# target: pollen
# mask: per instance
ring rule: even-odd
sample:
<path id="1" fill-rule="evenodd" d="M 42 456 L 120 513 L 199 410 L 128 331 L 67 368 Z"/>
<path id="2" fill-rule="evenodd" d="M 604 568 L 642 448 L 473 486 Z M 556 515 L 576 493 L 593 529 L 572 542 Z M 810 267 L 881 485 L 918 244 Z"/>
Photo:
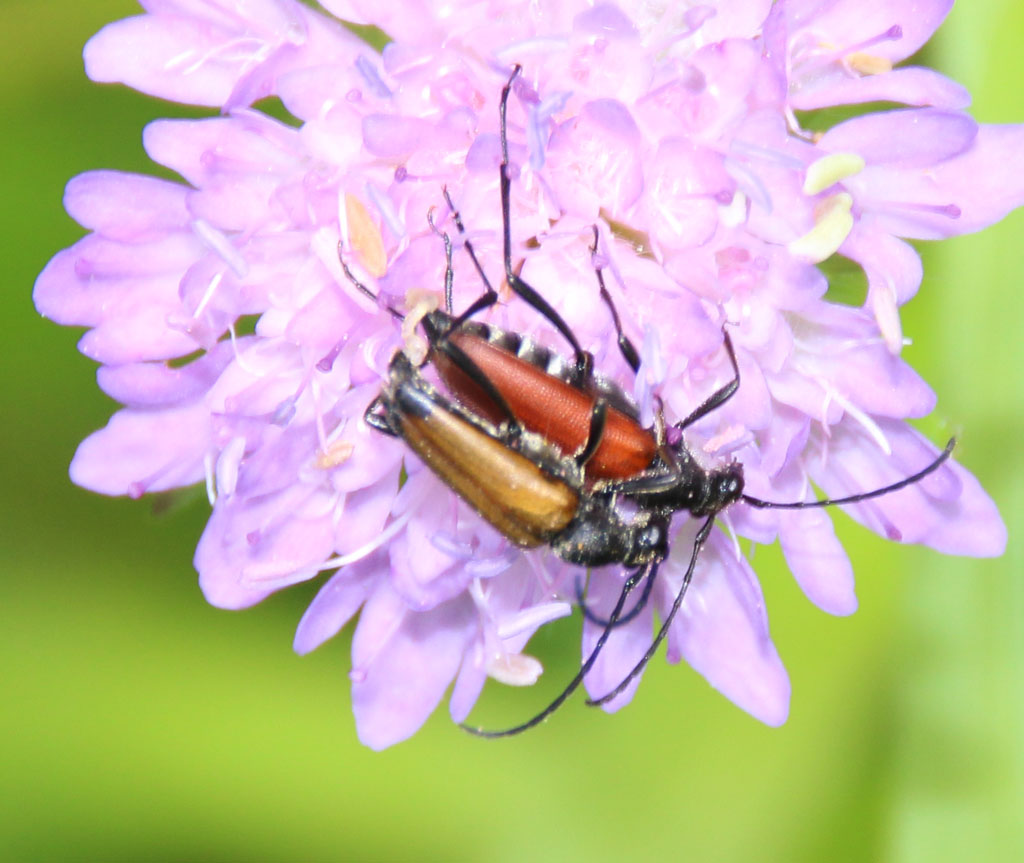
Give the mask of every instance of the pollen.
<path id="1" fill-rule="evenodd" d="M 865 160 L 856 153 L 835 153 L 820 158 L 811 163 L 807 168 L 803 188 L 803 192 L 808 195 L 816 195 L 833 185 L 859 173 L 865 168 Z"/>
<path id="2" fill-rule="evenodd" d="M 380 230 L 361 201 L 353 195 L 346 193 L 344 197 L 349 247 L 356 252 L 362 265 L 366 271 L 376 278 L 384 275 L 387 270 L 387 258 Z"/>
<path id="3" fill-rule="evenodd" d="M 856 52 L 848 55 L 844 58 L 847 65 L 850 69 L 864 76 L 877 75 L 892 71 L 892 62 L 888 59 L 883 57 L 862 52 Z"/>
<path id="4" fill-rule="evenodd" d="M 438 308 L 438 299 L 436 295 L 422 290 L 413 290 L 406 294 L 406 304 L 408 311 L 402 323 L 402 335 L 405 351 L 414 365 L 421 365 L 425 362 L 430 347 L 428 342 L 417 331 L 417 327 L 424 317 Z"/>
<path id="5" fill-rule="evenodd" d="M 341 465 L 350 459 L 354 450 L 354 443 L 344 440 L 338 440 L 329 444 L 326 449 L 317 453 L 315 464 L 318 469 L 327 470 Z"/>
<path id="6" fill-rule="evenodd" d="M 822 200 L 815 212 L 815 225 L 809 232 L 789 243 L 787 247 L 791 254 L 815 263 L 824 261 L 837 251 L 851 231 L 854 223 L 851 211 L 853 200 L 848 193 L 839 193 Z"/>
<path id="7" fill-rule="evenodd" d="M 543 665 L 535 658 L 524 653 L 512 654 L 503 654 L 493 657 L 488 661 L 486 670 L 488 675 L 499 682 L 514 686 L 527 686 L 535 683 L 543 671 Z"/>

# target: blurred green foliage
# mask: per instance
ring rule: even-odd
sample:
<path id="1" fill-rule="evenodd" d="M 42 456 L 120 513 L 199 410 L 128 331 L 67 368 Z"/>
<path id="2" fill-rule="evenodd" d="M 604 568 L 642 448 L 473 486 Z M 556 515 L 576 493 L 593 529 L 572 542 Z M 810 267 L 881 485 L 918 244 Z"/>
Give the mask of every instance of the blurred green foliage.
<path id="1" fill-rule="evenodd" d="M 939 440 L 950 430 L 963 435 L 958 457 L 977 473 L 1001 507 L 1012 537 L 1007 555 L 1000 561 L 971 561 L 884 543 L 836 515 L 857 570 L 861 610 L 849 619 L 832 619 L 810 606 L 791 581 L 775 548 L 757 555 L 775 636 L 794 683 L 791 719 L 782 729 L 767 729 L 729 704 L 689 670 L 655 661 L 633 705 L 612 718 L 584 708 L 577 698 L 547 725 L 512 741 L 473 740 L 452 726 L 443 708 L 413 740 L 378 755 L 357 744 L 347 698 L 348 641 L 345 636 L 300 660 L 290 650 L 291 635 L 316 585 L 294 588 L 249 612 L 232 614 L 208 608 L 196 586 L 190 557 L 208 512 L 202 498 L 158 513 L 150 503 L 103 499 L 71 486 L 65 470 L 77 443 L 115 409 L 94 387 L 94 367 L 73 349 L 78 333 L 41 320 L 31 305 L 32 280 L 51 255 L 82 233 L 61 210 L 62 185 L 76 173 L 96 167 L 152 172 L 139 133 L 146 120 L 182 111 L 118 87 L 90 85 L 81 70 L 80 47 L 103 23 L 138 12 L 129 0 L 9 0 L 4 5 L 3 164 L 4 312 L 8 337 L 0 379 L 5 408 L 0 533 L 0 642 L 4 703 L 0 725 L 0 856 L 14 860 L 613 860 L 625 857 L 728 861 L 1024 860 L 1024 613 L 1022 546 L 1022 305 L 1016 280 L 1024 263 L 1024 217 L 1019 213 L 984 234 L 926 248 L 926 283 L 905 312 L 906 356 L 940 394 L 938 413 L 924 426 Z M 975 116 L 986 122 L 1024 121 L 1024 55 L 1018 50 L 1024 7 L 1009 0 L 975 0 L 958 5 L 929 50 L 931 62 L 975 91 Z M 528 716 L 571 674 L 579 623 L 576 618 L 539 637 L 534 647 L 550 671 L 535 691 L 489 689 L 475 716 L 496 724 Z"/>

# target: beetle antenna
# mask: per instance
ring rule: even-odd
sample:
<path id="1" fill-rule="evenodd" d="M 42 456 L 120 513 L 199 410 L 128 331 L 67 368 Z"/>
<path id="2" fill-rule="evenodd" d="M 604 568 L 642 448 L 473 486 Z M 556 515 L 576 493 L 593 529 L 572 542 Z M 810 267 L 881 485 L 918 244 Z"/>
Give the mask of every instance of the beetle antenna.
<path id="1" fill-rule="evenodd" d="M 372 300 L 376 304 L 381 305 L 380 296 L 373 291 L 356 277 L 348 265 L 343 256 L 344 247 L 343 242 L 339 240 L 337 249 L 339 262 L 345 275 L 352 284 L 361 292 Z M 387 304 L 383 304 L 383 308 L 399 321 L 403 321 L 406 316 Z"/>
<path id="2" fill-rule="evenodd" d="M 592 227 L 594 240 L 591 249 L 593 265 L 598 283 L 600 295 L 608 308 L 612 317 L 617 337 L 617 342 L 621 353 L 627 363 L 635 374 L 639 371 L 640 363 L 639 355 L 631 340 L 625 335 L 619 314 L 612 298 L 607 288 L 603 274 L 603 267 L 599 265 L 598 253 L 599 249 L 599 229 L 595 223 Z"/>
<path id="3" fill-rule="evenodd" d="M 804 502 L 782 502 L 766 501 L 743 494 L 740 496 L 742 501 L 756 508 L 767 509 L 802 509 L 855 503 L 886 495 L 918 482 L 939 468 L 951 455 L 956 444 L 956 437 L 951 437 L 943 451 L 926 467 L 914 474 L 887 486 L 841 498 L 828 498 Z"/>
<path id="4" fill-rule="evenodd" d="M 652 592 L 656 570 L 646 580 L 641 595 L 632 609 L 618 618 L 614 623 L 615 628 L 620 627 L 636 618 L 646 605 Z M 584 592 L 584 583 L 582 578 L 577 576 L 575 580 L 575 592 L 578 605 L 584 618 L 588 621 L 599 626 L 608 626 L 611 618 L 603 618 L 593 612 L 587 604 Z"/>
<path id="5" fill-rule="evenodd" d="M 453 306 L 453 283 L 454 275 L 451 239 L 448 234 L 437 227 L 433 215 L 433 207 L 427 212 L 427 221 L 432 231 L 442 238 L 445 255 L 445 270 L 444 285 L 445 307 L 447 312 L 451 315 Z M 444 195 L 450 207 L 451 202 L 445 187 Z M 475 261 L 475 255 L 471 255 Z"/>
<path id="6" fill-rule="evenodd" d="M 477 727 L 461 724 L 462 728 L 477 736 L 487 738 L 497 738 L 515 735 L 527 730 L 539 724 L 559 708 L 577 688 L 592 668 L 616 624 L 629 594 L 645 576 L 651 581 L 657 571 L 660 561 L 653 561 L 629 574 L 624 584 L 616 604 L 609 617 L 609 621 L 599 637 L 593 649 L 575 676 L 557 697 L 545 708 L 526 722 L 504 730 L 490 731 Z"/>
<path id="7" fill-rule="evenodd" d="M 676 597 L 669 612 L 665 617 L 660 629 L 642 658 L 622 681 L 612 690 L 599 698 L 586 700 L 587 706 L 597 706 L 605 704 L 621 694 L 644 669 L 664 639 L 682 603 L 692 579 L 699 553 L 710 533 L 716 514 L 712 514 L 703 523 L 695 538 L 689 564 Z M 609 620 L 614 621 L 617 616 L 613 613 Z M 610 630 L 606 627 L 605 634 Z"/>
<path id="8" fill-rule="evenodd" d="M 444 198 L 460 235 L 463 247 L 467 253 L 484 286 L 484 294 L 477 298 L 469 308 L 458 317 L 456 326 L 460 325 L 478 312 L 495 304 L 498 300 L 498 293 L 493 287 L 477 255 L 473 244 L 469 237 L 460 213 L 454 203 L 446 186 L 442 189 Z M 453 310 L 449 299 L 447 311 L 452 314 Z M 432 220 L 430 220 L 432 228 L 437 232 Z"/>

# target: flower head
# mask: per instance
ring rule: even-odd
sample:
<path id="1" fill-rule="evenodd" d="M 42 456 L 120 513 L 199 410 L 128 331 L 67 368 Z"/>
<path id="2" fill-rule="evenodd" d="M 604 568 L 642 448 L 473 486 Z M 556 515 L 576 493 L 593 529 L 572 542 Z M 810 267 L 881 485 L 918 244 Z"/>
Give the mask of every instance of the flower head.
<path id="1" fill-rule="evenodd" d="M 172 100 L 221 109 L 217 118 L 153 122 L 143 136 L 147 154 L 182 177 L 182 183 L 100 170 L 71 180 L 64 204 L 90 234 L 52 260 L 35 284 L 38 310 L 60 323 L 88 327 L 79 348 L 100 363 L 99 386 L 125 406 L 81 445 L 70 469 L 76 483 L 103 493 L 135 496 L 205 481 L 214 508 L 194 559 L 207 600 L 223 608 L 249 607 L 277 589 L 333 571 L 299 625 L 294 648 L 304 654 L 335 634 L 357 614 L 351 679 L 359 738 L 379 749 L 412 735 L 453 685 L 450 714 L 464 721 L 488 676 L 510 684 L 532 684 L 542 669 L 522 649 L 540 625 L 569 613 L 576 569 L 543 552 L 524 553 L 509 544 L 402 446 L 362 421 L 404 336 L 392 318 L 344 277 L 336 249 L 396 308 L 412 292 L 444 288 L 444 249 L 426 217 L 444 211 L 447 186 L 485 266 L 497 278 L 501 261 L 499 94 L 514 63 L 524 66 L 508 104 L 513 256 L 522 273 L 570 324 L 599 367 L 631 389 L 649 417 L 658 396 L 670 421 L 684 417 L 731 374 L 721 334 L 728 324 L 743 382 L 736 396 L 686 431 L 690 446 L 709 465 L 735 456 L 752 494 L 770 500 L 807 500 L 811 482 L 835 498 L 887 485 L 929 463 L 937 450 L 906 423 L 935 406 L 931 389 L 901 358 L 900 308 L 920 287 L 922 264 L 907 239 L 935 239 L 982 228 L 1024 202 L 1024 128 L 980 126 L 966 114 L 964 89 L 929 69 L 896 66 L 924 43 L 949 10 L 948 0 L 901 0 L 868 10 L 852 0 L 732 0 L 698 6 L 569 2 L 419 4 L 323 0 L 341 20 L 378 25 L 392 40 L 380 54 L 332 18 L 291 0 L 233 4 L 161 0 L 142 15 L 106 26 L 85 48 L 88 74 Z M 684 658 L 734 702 L 771 725 L 787 718 L 789 679 L 771 642 L 759 584 L 735 537 L 780 544 L 807 597 L 831 614 L 856 608 L 851 566 L 823 510 L 761 511 L 737 502 L 712 534 L 667 644 L 670 662 Z M 848 508 L 851 516 L 887 538 L 969 555 L 1001 554 L 1006 532 L 994 506 L 968 471 L 951 462 L 913 487 Z M 651 607 L 614 632 L 585 683 L 593 696 L 612 690 L 648 647 L 654 608 L 665 615 L 687 567 L 695 526 L 680 514 Z M 869 286 L 862 306 L 831 303 L 820 264 L 835 254 L 860 264 Z M 603 267 L 627 332 L 641 348 L 640 373 L 633 375 L 619 353 L 595 284 L 594 264 Z M 566 347 L 528 304 L 510 298 L 489 313 L 499 326 Z M 881 100 L 904 107 L 855 117 L 812 135 L 803 111 Z M 621 566 L 594 571 L 589 595 L 595 611 L 608 613 L 622 582 Z M 480 280 L 456 249 L 456 309 L 480 295 Z M 277 97 L 296 122 L 280 122 L 261 109 L 265 97 Z M 602 628 L 586 622 L 582 649 L 587 656 Z M 601 236 L 596 258 L 589 250 L 593 225 Z"/>

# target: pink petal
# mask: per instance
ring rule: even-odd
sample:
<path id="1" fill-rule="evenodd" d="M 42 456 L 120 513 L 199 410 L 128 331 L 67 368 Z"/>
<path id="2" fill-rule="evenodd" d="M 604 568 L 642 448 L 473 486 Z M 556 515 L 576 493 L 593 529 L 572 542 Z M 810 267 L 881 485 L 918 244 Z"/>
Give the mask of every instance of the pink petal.
<path id="1" fill-rule="evenodd" d="M 628 675 L 643 656 L 652 641 L 652 604 L 646 608 L 631 621 L 614 629 L 605 646 L 583 683 L 591 698 L 599 698 L 612 690 Z M 601 618 L 608 618 L 620 595 L 625 575 L 610 567 L 592 573 L 587 598 L 588 607 Z M 604 627 L 585 620 L 583 625 L 582 656 L 584 660 L 590 655 Z M 642 678 L 640 673 L 622 693 L 601 707 L 607 712 L 616 712 L 631 701 Z M 628 614 L 638 600 L 645 586 L 641 583 L 634 590 L 624 605 L 623 614 Z"/>
<path id="2" fill-rule="evenodd" d="M 183 366 L 173 367 L 163 363 L 147 362 L 116 366 L 101 366 L 97 372 L 98 382 L 102 390 L 115 400 L 131 407 L 161 407 L 198 399 L 204 394 L 232 357 L 230 342 L 221 342 L 215 350 Z"/>
<path id="3" fill-rule="evenodd" d="M 918 106 L 931 106 L 944 109 L 965 109 L 971 104 L 970 92 L 961 85 L 933 70 L 921 67 L 906 67 L 875 75 L 850 77 L 849 73 L 837 66 L 829 69 L 827 74 L 816 76 L 802 83 L 792 94 L 791 105 L 798 110 L 811 110 L 846 104 L 858 104 L 872 102 L 892 102 Z"/>
<path id="4" fill-rule="evenodd" d="M 640 150 L 640 133 L 627 107 L 615 100 L 605 99 L 585 104 L 577 117 L 562 124 L 553 133 L 548 151 L 548 163 L 555 192 L 563 211 L 588 219 L 595 219 L 602 208 L 615 216 L 621 216 L 643 191 L 643 173 Z"/>
<path id="5" fill-rule="evenodd" d="M 151 177 L 112 171 L 91 171 L 69 180 L 64 197 L 64 204 L 68 214 L 84 227 L 113 240 L 132 242 L 158 238 L 187 224 L 189 219 L 186 203 L 187 188 L 182 185 Z"/>
<path id="6" fill-rule="evenodd" d="M 819 507 L 785 513 L 780 516 L 780 543 L 790 569 L 801 588 L 810 600 L 822 610 L 835 615 L 850 615 L 857 609 L 853 570 L 846 552 L 836 537 L 830 516 Z M 782 494 L 776 494 L 775 499 L 782 499 Z"/>
<path id="7" fill-rule="evenodd" d="M 297 628 L 293 646 L 296 653 L 304 656 L 338 633 L 354 615 L 367 599 L 375 582 L 387 573 L 386 557 L 382 552 L 339 570 L 324 584 L 304 614 Z"/>
<path id="8" fill-rule="evenodd" d="M 143 15 L 108 24 L 85 45 L 84 55 L 87 75 L 94 81 L 123 83 L 143 92 L 172 101 L 215 107 L 222 105 L 230 94 L 238 77 L 252 59 L 244 53 L 224 51 L 236 34 L 195 18 Z"/>
<path id="9" fill-rule="evenodd" d="M 80 444 L 70 467 L 71 478 L 76 484 L 104 494 L 138 497 L 147 492 L 158 492 L 199 482 L 204 476 L 203 460 L 210 445 L 210 433 L 208 412 L 202 402 L 160 411 L 147 412 L 125 409 L 114 414 L 105 428 L 93 433 Z"/>
<path id="10" fill-rule="evenodd" d="M 783 725 L 788 715 L 790 691 L 789 678 L 770 639 L 760 586 L 746 559 L 738 558 L 724 535 L 714 532 L 701 556 L 693 582 L 670 631 L 668 653 L 669 661 L 678 661 L 680 655 L 717 690 L 759 720 L 771 726 Z M 682 537 L 677 537 L 670 564 L 664 568 L 663 597 L 659 603 L 663 614 L 670 602 L 669 595 L 678 588 L 690 551 Z"/>
<path id="11" fill-rule="evenodd" d="M 841 45 L 853 45 L 877 37 L 896 25 L 901 29 L 900 38 L 877 42 L 864 49 L 869 53 L 897 62 L 917 52 L 938 28 L 952 7 L 954 0 L 841 0 L 823 3 L 819 0 L 790 0 L 786 5 L 787 14 L 795 21 L 807 19 L 809 25 L 815 32 L 825 34 L 828 41 Z"/>
<path id="12" fill-rule="evenodd" d="M 1006 528 L 994 504 L 971 474 L 955 462 L 950 462 L 916 484 L 876 499 L 846 508 L 851 517 L 888 539 L 908 543 L 920 543 L 946 553 L 984 557 L 1002 555 L 1006 544 Z M 847 421 L 832 429 L 827 446 L 827 461 L 822 468 L 820 459 L 810 457 L 808 461 L 814 481 L 819 483 L 829 497 L 838 497 L 879 488 L 897 481 L 926 466 L 937 454 L 936 448 L 914 430 L 897 421 L 880 419 L 878 424 L 894 452 L 889 459 L 867 440 L 864 430 Z"/>
<path id="13" fill-rule="evenodd" d="M 365 605 L 352 643 L 352 701 L 359 741 L 375 750 L 383 749 L 407 738 L 417 731 L 437 706 L 459 669 L 465 652 L 475 632 L 475 615 L 468 597 L 459 598 L 427 612 L 411 612 L 385 582 L 378 588 Z"/>

